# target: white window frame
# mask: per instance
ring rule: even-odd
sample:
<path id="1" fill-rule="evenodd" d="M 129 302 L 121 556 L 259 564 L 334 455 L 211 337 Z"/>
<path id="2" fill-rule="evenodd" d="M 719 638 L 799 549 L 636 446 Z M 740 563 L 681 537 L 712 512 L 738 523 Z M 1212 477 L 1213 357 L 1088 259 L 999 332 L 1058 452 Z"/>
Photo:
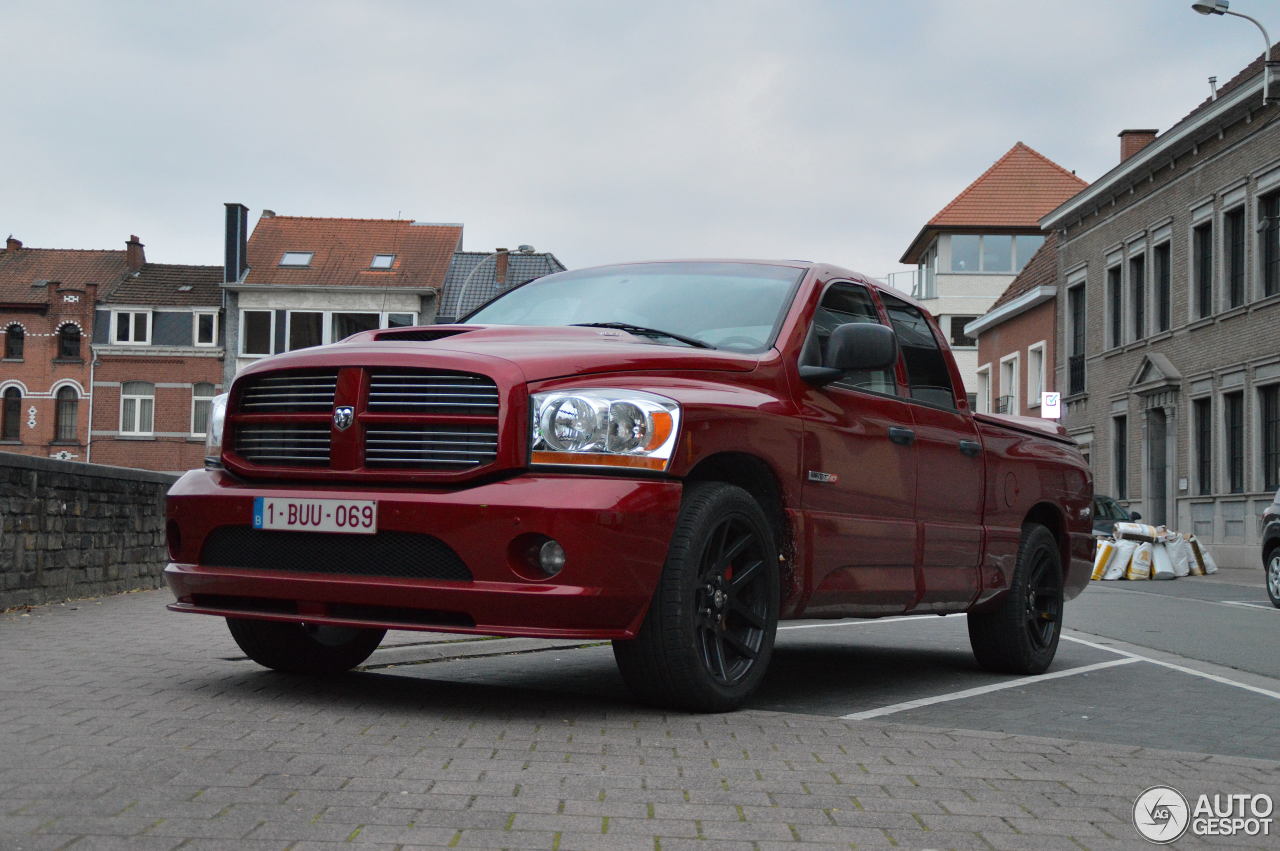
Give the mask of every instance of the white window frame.
<path id="1" fill-rule="evenodd" d="M 117 345 L 150 345 L 154 321 L 153 311 L 149 309 L 113 309 L 111 313 L 110 332 L 110 344 Z M 129 325 L 130 339 L 126 340 L 119 340 L 117 334 L 119 317 L 125 313 L 131 317 Z M 145 339 L 137 339 L 136 334 L 138 325 L 137 318 L 140 314 L 146 316 L 146 332 Z"/>
<path id="2" fill-rule="evenodd" d="M 393 253 L 376 253 L 372 259 L 369 268 L 373 270 L 390 270 L 394 267 L 394 263 L 397 255 Z M 386 260 L 380 265 L 379 260 Z"/>
<path id="3" fill-rule="evenodd" d="M 303 268 L 310 267 L 314 256 L 314 251 L 283 251 L 278 265 L 282 267 Z M 305 258 L 305 261 L 297 258 Z"/>
<path id="4" fill-rule="evenodd" d="M 212 382 L 198 382 L 191 385 L 192 405 L 191 404 L 190 434 L 194 437 L 206 437 L 207 431 L 196 431 L 196 413 L 198 404 L 203 402 L 209 405 L 211 410 L 212 399 L 217 395 L 217 385 Z M 206 385 L 211 388 L 210 395 L 197 395 L 197 388 Z M 206 415 L 206 428 L 208 420 L 208 415 Z"/>
<path id="5" fill-rule="evenodd" d="M 152 382 L 136 382 L 151 386 L 151 395 L 125 394 L 125 385 L 133 382 L 121 382 L 120 400 L 119 431 L 120 435 L 139 436 L 153 436 L 155 424 L 156 385 Z M 140 430 L 142 402 L 148 398 L 151 402 L 151 420 L 150 427 L 147 431 Z M 134 422 L 127 424 L 131 427 L 126 429 L 125 415 L 125 400 L 133 400 Z"/>
<path id="6" fill-rule="evenodd" d="M 1041 396 L 1045 389 L 1047 341 L 1042 340 L 1027 347 L 1028 363 L 1026 379 L 1027 383 L 1027 409 L 1039 408 L 1041 404 Z"/>
<path id="7" fill-rule="evenodd" d="M 264 308 L 245 308 L 240 310 L 240 319 L 237 350 L 241 357 L 265 357 L 275 353 L 276 310 Z M 245 318 L 247 313 L 267 313 L 270 317 L 270 322 L 268 338 L 268 352 L 249 352 L 245 350 L 246 336 L 245 331 L 246 323 Z"/>
<path id="8" fill-rule="evenodd" d="M 989 362 L 979 367 L 976 372 L 977 388 L 977 413 L 991 413 L 992 409 L 991 386 L 991 366 Z"/>
<path id="9" fill-rule="evenodd" d="M 1020 398 L 1018 390 L 1020 353 L 1016 352 L 1000 358 L 999 388 L 1001 397 L 1012 397 L 1007 413 L 1011 415 L 1021 415 Z M 1007 372 L 1011 379 L 1008 383 L 1012 386 L 1006 387 L 1006 376 Z"/>
<path id="10" fill-rule="evenodd" d="M 219 326 L 218 311 L 194 311 L 192 317 L 193 345 L 199 347 L 213 347 L 217 345 Z M 199 338 L 200 316 L 212 316 L 212 333 L 210 342 L 201 342 Z"/>
<path id="11" fill-rule="evenodd" d="M 348 313 L 363 314 L 376 314 L 378 318 L 378 330 L 389 328 L 389 316 L 394 315 L 406 315 L 411 317 L 410 325 L 397 327 L 412 327 L 418 324 L 420 314 L 416 311 L 404 310 L 391 310 L 387 311 L 352 309 L 327 310 L 304 309 L 300 308 L 286 310 L 285 347 L 284 351 L 296 351 L 289 348 L 294 314 L 320 314 L 322 318 L 321 335 L 321 342 L 317 345 L 328 345 L 335 341 L 333 337 L 333 319 L 335 315 Z"/>

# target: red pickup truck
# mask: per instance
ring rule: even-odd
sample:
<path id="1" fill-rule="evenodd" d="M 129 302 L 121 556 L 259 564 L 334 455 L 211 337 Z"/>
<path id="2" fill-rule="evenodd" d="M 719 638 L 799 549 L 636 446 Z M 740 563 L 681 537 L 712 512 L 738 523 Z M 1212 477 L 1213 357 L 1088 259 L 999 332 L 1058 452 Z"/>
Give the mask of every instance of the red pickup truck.
<path id="1" fill-rule="evenodd" d="M 559 273 L 513 289 L 457 324 L 367 331 L 335 344 L 269 357 L 242 371 L 212 413 L 206 467 L 185 474 L 168 493 L 168 582 L 176 597 L 171 610 L 224 616 L 243 652 L 266 667 L 293 672 L 335 673 L 362 663 L 389 629 L 611 640 L 622 676 L 638 698 L 660 706 L 717 712 L 740 706 L 765 676 L 779 619 L 965 613 L 978 663 L 991 670 L 1038 674 L 1053 661 L 1065 602 L 1082 591 L 1092 569 L 1091 475 L 1076 446 L 1054 422 L 972 413 L 946 341 L 926 311 L 901 293 L 835 266 L 798 262 L 699 261 L 638 263 Z"/>

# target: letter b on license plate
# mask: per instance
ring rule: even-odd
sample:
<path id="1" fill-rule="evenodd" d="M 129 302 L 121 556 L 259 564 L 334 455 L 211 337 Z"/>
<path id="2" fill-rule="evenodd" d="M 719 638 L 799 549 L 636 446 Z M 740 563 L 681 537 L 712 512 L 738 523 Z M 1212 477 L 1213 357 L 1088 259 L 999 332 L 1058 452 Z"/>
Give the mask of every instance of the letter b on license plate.
<path id="1" fill-rule="evenodd" d="M 377 501 L 364 500 L 303 499 L 259 497 L 254 499 L 253 514 L 253 528 L 268 530 L 310 531 L 355 534 L 372 534 L 377 532 Z"/>

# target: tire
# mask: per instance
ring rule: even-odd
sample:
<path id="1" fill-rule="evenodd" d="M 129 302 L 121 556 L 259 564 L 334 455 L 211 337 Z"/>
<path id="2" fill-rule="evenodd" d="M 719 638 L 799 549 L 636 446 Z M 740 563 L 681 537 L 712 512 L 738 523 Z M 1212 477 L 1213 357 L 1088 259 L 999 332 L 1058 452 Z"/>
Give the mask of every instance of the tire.
<path id="1" fill-rule="evenodd" d="M 1038 674 L 1044 672 L 1054 659 L 1062 630 L 1063 596 L 1063 581 L 1060 552 L 1056 540 L 1046 527 L 1038 524 L 1025 524 L 1022 528 L 1020 547 L 1011 587 L 997 608 L 981 613 L 970 613 L 967 618 L 971 647 L 980 666 L 995 673 Z"/>
<path id="2" fill-rule="evenodd" d="M 1274 606 L 1280 609 L 1280 545 L 1272 548 L 1265 558 L 1265 582 L 1268 595 Z"/>
<path id="3" fill-rule="evenodd" d="M 635 639 L 612 642 L 615 659 L 628 688 L 642 701 L 658 707 L 701 712 L 719 712 L 737 709 L 758 687 L 770 662 L 777 627 L 779 600 L 778 556 L 771 525 L 757 502 L 743 489 L 722 483 L 699 483 L 687 487 L 658 586 L 645 619 Z"/>
<path id="4" fill-rule="evenodd" d="M 310 674 L 335 674 L 349 670 L 367 659 L 380 643 L 386 630 L 314 625 L 227 617 L 227 625 L 235 641 L 247 656 L 262 666 L 283 672 Z"/>

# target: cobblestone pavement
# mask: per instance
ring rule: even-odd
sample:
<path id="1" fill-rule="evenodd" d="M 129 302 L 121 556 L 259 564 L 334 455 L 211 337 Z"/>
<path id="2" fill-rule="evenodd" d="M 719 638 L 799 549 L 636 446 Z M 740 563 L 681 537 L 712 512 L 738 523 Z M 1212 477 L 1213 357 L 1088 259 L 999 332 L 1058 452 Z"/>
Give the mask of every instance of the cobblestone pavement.
<path id="1" fill-rule="evenodd" d="M 665 714 L 618 700 L 398 676 L 393 667 L 319 680 L 269 673 L 244 662 L 220 620 L 166 613 L 166 592 L 145 592 L 0 615 L 0 846 L 9 849 L 387 848 L 732 849 L 885 847 L 1018 849 L 1146 848 L 1131 824 L 1132 801 L 1148 786 L 1167 783 L 1186 793 L 1266 793 L 1280 800 L 1280 762 L 753 710 L 721 715 Z M 1202 840 L 1187 836 L 1177 846 L 1274 846 L 1274 839 Z M 404 644 L 434 639 L 401 632 L 391 640 Z M 404 649 L 378 651 L 389 660 Z"/>

